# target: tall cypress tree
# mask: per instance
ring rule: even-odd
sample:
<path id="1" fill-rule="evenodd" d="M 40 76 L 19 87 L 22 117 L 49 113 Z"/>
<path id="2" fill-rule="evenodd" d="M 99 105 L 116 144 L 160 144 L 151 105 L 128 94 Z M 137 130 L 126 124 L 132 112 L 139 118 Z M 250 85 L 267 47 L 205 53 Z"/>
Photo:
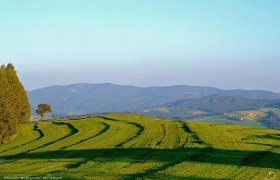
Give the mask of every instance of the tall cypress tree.
<path id="1" fill-rule="evenodd" d="M 16 133 L 17 128 L 20 123 L 24 123 L 28 121 L 30 117 L 31 112 L 30 111 L 30 104 L 29 104 L 26 92 L 23 87 L 18 78 L 14 67 L 12 64 L 8 64 L 6 68 L 3 64 L 0 69 L 0 143 L 7 141 L 10 137 Z"/>
<path id="2" fill-rule="evenodd" d="M 16 109 L 15 110 L 19 123 L 26 123 L 30 119 L 31 113 L 30 103 L 29 103 L 27 94 L 25 90 L 18 77 L 14 67 L 11 63 L 9 63 L 6 68 L 6 72 L 7 76 L 10 86 L 12 86 L 12 89 L 14 97 L 13 101 Z"/>
<path id="3" fill-rule="evenodd" d="M 4 137 L 6 133 L 7 127 L 7 125 L 5 121 L 5 114 L 4 116 L 5 109 L 4 111 L 5 103 L 5 88 L 7 85 L 5 79 L 5 67 L 3 64 L 0 69 L 0 143 L 3 143 Z"/>
<path id="4" fill-rule="evenodd" d="M 16 121 L 15 107 L 13 105 L 13 92 L 9 82 L 8 81 L 6 72 L 6 68 L 3 64 L 1 67 L 1 87 L 0 105 L 1 109 L 0 110 L 1 129 L 1 143 L 2 143 L 8 139 L 11 135 L 15 133 L 16 127 L 18 123 Z"/>

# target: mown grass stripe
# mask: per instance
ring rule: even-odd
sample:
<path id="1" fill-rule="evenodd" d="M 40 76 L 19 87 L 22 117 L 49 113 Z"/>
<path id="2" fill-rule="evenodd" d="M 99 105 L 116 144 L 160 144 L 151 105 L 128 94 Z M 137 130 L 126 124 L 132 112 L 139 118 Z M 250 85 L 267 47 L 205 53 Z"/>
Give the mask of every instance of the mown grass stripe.
<path id="1" fill-rule="evenodd" d="M 10 148 L 6 150 L 0 152 L 1 153 L 7 152 L 14 149 L 24 146 L 28 145 L 34 142 L 39 140 L 40 139 L 44 137 L 44 135 L 43 131 L 38 128 L 38 123 L 35 123 L 34 125 L 34 129 L 33 130 L 38 132 L 39 133 L 39 137 L 32 141 L 25 143 L 21 145 L 16 146 L 12 148 Z"/>
<path id="2" fill-rule="evenodd" d="M 97 116 L 98 118 L 102 118 L 102 119 L 116 122 L 120 123 L 129 124 L 135 126 L 138 130 L 135 135 L 131 137 L 127 140 L 118 144 L 115 145 L 115 147 L 120 147 L 136 138 L 142 134 L 144 130 L 144 127 L 141 125 L 137 123 L 131 122 L 123 122 L 119 120 L 103 116 Z M 68 165 L 67 168 L 70 169 L 78 168 L 83 164 L 85 164 L 90 161 L 96 158 L 97 157 L 92 157 L 77 163 Z M 105 151 L 103 155 L 107 154 L 106 153 Z M 106 131 L 110 128 L 108 126 L 108 129 Z"/>
<path id="3" fill-rule="evenodd" d="M 102 129 L 96 134 L 87 138 L 81 140 L 75 143 L 62 147 L 61 149 L 65 149 L 75 145 L 77 145 L 84 142 L 96 137 L 106 132 L 110 127 L 111 126 L 105 123 L 101 122 L 100 123 L 104 125 L 104 128 Z"/>
<path id="4" fill-rule="evenodd" d="M 27 150 L 27 151 L 19 153 L 19 154 L 14 155 L 12 159 L 18 159 L 23 156 L 24 158 L 24 155 L 29 153 L 31 152 L 39 149 L 50 145 L 56 143 L 73 135 L 74 134 L 78 133 L 78 129 L 77 129 L 72 125 L 68 123 L 62 122 L 53 122 L 53 124 L 60 125 L 65 125 L 71 130 L 70 133 L 65 136 L 62 137 L 54 141 L 49 142 L 35 148 Z M 40 135 L 42 135 L 43 138 L 45 136 L 42 130 L 41 131 L 37 125 L 36 124 L 35 129 L 37 129 L 40 133 Z M 9 162 L 3 162 L 5 163 L 0 163 L 1 164 L 11 163 Z"/>
<path id="5" fill-rule="evenodd" d="M 184 131 L 192 136 L 193 137 L 188 137 L 190 138 L 195 137 L 195 142 L 193 143 L 197 143 L 206 145 L 207 147 L 201 149 L 201 151 L 197 151 L 192 153 L 193 154 L 188 154 L 190 149 L 186 148 L 185 149 L 182 145 L 180 149 L 183 151 L 186 151 L 186 154 L 184 158 L 180 157 L 180 159 L 176 159 L 176 157 L 173 158 L 175 159 L 171 162 L 158 167 L 152 168 L 149 169 L 142 173 L 135 174 L 126 176 L 124 179 L 128 179 L 141 178 L 139 179 L 145 178 L 149 178 L 154 176 L 161 171 L 163 171 L 166 169 L 174 166 L 188 160 L 193 161 L 197 161 L 198 159 L 202 159 L 207 155 L 205 154 L 210 152 L 214 149 L 206 143 L 199 139 L 199 136 L 194 132 L 191 129 L 187 124 L 188 123 L 183 123 L 183 124 L 181 127 Z M 151 151 L 147 151 L 142 157 L 146 156 L 147 155 L 152 151 L 150 150 Z"/>
<path id="6" fill-rule="evenodd" d="M 63 140 L 70 137 L 71 136 L 79 132 L 79 130 L 72 125 L 72 124 L 64 122 L 53 122 L 53 124 L 60 125 L 65 125 L 70 129 L 70 133 L 54 141 L 49 142 L 42 145 L 38 147 L 27 151 L 26 153 L 36 150 L 37 150 L 44 147 L 48 146 Z"/>
<path id="7" fill-rule="evenodd" d="M 136 134 L 128 139 L 128 140 L 123 142 L 116 145 L 116 147 L 121 147 L 125 144 L 131 141 L 132 141 L 138 137 L 143 134 L 145 127 L 140 124 L 132 122 L 127 122 L 125 123 L 133 125 L 138 128 L 138 130 Z"/>

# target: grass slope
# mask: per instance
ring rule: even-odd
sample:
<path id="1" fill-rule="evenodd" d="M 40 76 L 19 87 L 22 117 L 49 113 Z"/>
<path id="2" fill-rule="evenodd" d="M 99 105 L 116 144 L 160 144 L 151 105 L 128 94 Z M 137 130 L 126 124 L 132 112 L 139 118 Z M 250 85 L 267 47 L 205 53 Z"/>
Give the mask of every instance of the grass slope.
<path id="1" fill-rule="evenodd" d="M 280 131 L 232 125 L 211 124 L 202 122 L 182 122 L 159 119 L 136 115 L 127 115 L 114 114 L 79 120 L 60 120 L 48 122 L 41 122 L 22 125 L 17 136 L 12 142 L 0 145 L 0 178 L 9 177 L 34 176 L 60 176 L 66 179 L 191 179 L 264 179 L 269 176 L 269 172 L 274 172 L 279 178 L 280 174 Z"/>

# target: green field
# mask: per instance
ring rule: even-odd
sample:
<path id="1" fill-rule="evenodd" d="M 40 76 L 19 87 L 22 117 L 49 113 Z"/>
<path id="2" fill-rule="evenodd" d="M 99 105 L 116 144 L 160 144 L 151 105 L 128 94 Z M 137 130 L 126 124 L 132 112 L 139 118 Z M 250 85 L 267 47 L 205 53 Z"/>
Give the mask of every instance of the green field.
<path id="1" fill-rule="evenodd" d="M 181 179 L 258 179 L 262 180 L 266 178 L 280 179 L 280 131 L 242 126 L 221 124 L 213 124 L 202 122 L 183 122 L 159 119 L 136 115 L 127 115 L 114 114 L 79 120 L 61 120 L 40 122 L 21 125 L 17 135 L 10 143 L 0 145 L 0 178 L 33 176 L 42 177 L 61 177 L 65 179 Z"/>
<path id="2" fill-rule="evenodd" d="M 257 121 L 266 116 L 269 111 L 273 112 L 279 116 L 280 116 L 280 110 L 279 108 L 275 108 L 265 107 L 267 108 L 262 108 L 254 110 L 240 111 L 228 113 L 224 116 L 229 117 L 242 117 L 246 122 L 246 120 L 253 121 Z M 251 117 L 253 116 L 248 116 L 248 114 L 251 114 L 255 116 Z"/>
<path id="3" fill-rule="evenodd" d="M 189 122 L 205 122 L 210 123 L 227 124 L 234 124 L 243 126 L 260 127 L 264 127 L 259 120 L 242 120 L 244 121 L 238 120 L 230 120 L 225 117 L 221 115 L 211 115 L 213 116 L 209 116 L 197 117 L 186 120 Z"/>

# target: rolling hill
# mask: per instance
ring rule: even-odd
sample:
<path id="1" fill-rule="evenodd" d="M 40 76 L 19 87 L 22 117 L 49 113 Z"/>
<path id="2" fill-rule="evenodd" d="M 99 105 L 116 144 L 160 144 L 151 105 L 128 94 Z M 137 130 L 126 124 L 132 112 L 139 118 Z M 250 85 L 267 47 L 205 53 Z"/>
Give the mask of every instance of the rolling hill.
<path id="1" fill-rule="evenodd" d="M 185 122 L 166 120 L 137 115 L 109 114 L 86 119 L 74 120 L 59 120 L 25 124 L 21 125 L 18 134 L 10 143 L 0 144 L 0 178 L 11 177 L 44 177 L 70 179 L 196 179 L 254 179 L 259 180 L 278 177 L 280 172 L 280 131 L 268 129 L 256 128 L 233 125 Z"/>
<path id="2" fill-rule="evenodd" d="M 185 99 L 196 99 L 215 94 L 227 96 L 236 96 L 253 99 L 266 100 L 275 100 L 280 99 L 280 94 L 268 91 L 248 90 L 223 90 L 209 87 L 189 86 L 183 85 L 163 87 L 147 87 L 143 88 L 132 86 L 124 86 L 105 83 L 107 84 L 79 84 L 60 86 L 53 86 L 28 92 L 30 101 L 32 105 L 33 109 L 40 103 L 48 103 L 52 105 L 54 112 L 59 113 L 82 113 L 105 112 L 134 111 L 149 107 L 155 107 L 178 100 Z"/>
<path id="3" fill-rule="evenodd" d="M 225 113 L 246 110 L 258 109 L 265 106 L 271 102 L 270 100 L 264 100 L 250 99 L 241 97 L 233 96 L 212 95 L 204 97 L 197 99 L 189 99 L 179 100 L 154 108 L 146 109 L 141 112 L 143 114 L 154 116 L 167 118 L 184 119 L 192 117 L 198 115 L 203 115 L 210 114 L 210 115 L 217 114 L 223 114 Z"/>
<path id="4" fill-rule="evenodd" d="M 279 108 L 273 108 L 276 101 L 266 100 L 262 100 L 250 99 L 239 97 L 233 96 L 211 95 L 200 99 L 182 100 L 178 100 L 158 107 L 152 108 L 147 108 L 143 110 L 137 112 L 137 113 L 150 116 L 156 117 L 176 119 L 182 120 L 193 121 L 199 121 L 229 123 L 246 125 L 253 126 L 261 126 L 276 129 L 280 129 L 280 119 Z"/>

